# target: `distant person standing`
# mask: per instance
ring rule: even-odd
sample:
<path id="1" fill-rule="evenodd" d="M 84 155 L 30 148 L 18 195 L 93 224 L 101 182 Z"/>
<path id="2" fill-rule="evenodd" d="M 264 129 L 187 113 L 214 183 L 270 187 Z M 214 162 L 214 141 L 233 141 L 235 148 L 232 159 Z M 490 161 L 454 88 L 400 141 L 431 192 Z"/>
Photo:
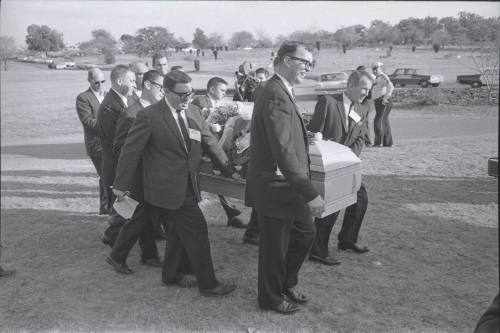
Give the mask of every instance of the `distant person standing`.
<path id="1" fill-rule="evenodd" d="M 128 97 L 132 95 L 135 87 L 135 76 L 128 66 L 122 65 L 117 65 L 112 70 L 110 75 L 112 88 L 106 95 L 99 108 L 97 119 L 97 126 L 102 148 L 101 152 L 102 162 L 102 171 L 103 181 L 107 191 L 108 205 L 108 209 L 111 215 L 109 222 L 110 226 L 106 231 L 102 241 L 103 243 L 112 247 L 120 229 L 124 222 L 124 218 L 117 214 L 112 207 L 114 199 L 114 196 L 111 188 L 115 175 L 117 159 L 113 152 L 113 144 L 116 126 L 118 118 L 128 104 Z"/>
<path id="2" fill-rule="evenodd" d="M 158 71 L 161 75 L 165 76 L 169 71 L 169 66 L 168 59 L 166 53 L 162 52 L 158 52 L 153 55 L 152 60 L 152 65 L 154 69 Z"/>
<path id="3" fill-rule="evenodd" d="M 104 215 L 109 213 L 109 205 L 107 199 L 107 192 L 102 179 L 102 174 L 101 143 L 98 132 L 97 119 L 99 107 L 105 96 L 105 92 L 103 86 L 105 80 L 103 72 L 99 68 L 95 68 L 88 71 L 88 80 L 90 87 L 85 91 L 78 95 L 76 99 L 76 110 L 79 118 L 84 130 L 84 137 L 86 152 L 93 164 L 99 177 L 99 197 L 100 199 L 99 214 Z"/>
<path id="4" fill-rule="evenodd" d="M 392 134 L 389 119 L 389 114 L 392 108 L 393 103 L 392 100 L 392 93 L 394 89 L 394 86 L 388 76 L 384 72 L 383 74 L 381 67 L 384 65 L 380 62 L 377 62 L 372 65 L 372 71 L 375 76 L 375 80 L 372 91 L 372 98 L 374 102 L 376 114 L 374 121 L 374 126 L 375 138 L 373 146 L 376 147 L 382 145 L 385 147 L 391 147 L 393 144 Z"/>
<path id="5" fill-rule="evenodd" d="M 217 60 L 218 58 L 218 50 L 215 48 L 213 51 L 214 59 Z"/>

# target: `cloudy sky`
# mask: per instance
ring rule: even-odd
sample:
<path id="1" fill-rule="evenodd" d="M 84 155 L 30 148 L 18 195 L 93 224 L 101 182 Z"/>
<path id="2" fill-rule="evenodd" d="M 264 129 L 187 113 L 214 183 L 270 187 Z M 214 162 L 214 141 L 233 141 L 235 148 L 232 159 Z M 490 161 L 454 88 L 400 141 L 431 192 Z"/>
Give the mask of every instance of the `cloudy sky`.
<path id="1" fill-rule="evenodd" d="M 309 29 L 320 29 L 334 32 L 338 28 L 355 24 L 362 24 L 368 27 L 373 19 L 379 19 L 394 24 L 405 18 L 412 17 L 423 18 L 427 16 L 439 17 L 452 16 L 456 17 L 460 11 L 472 12 L 485 17 L 493 17 L 500 16 L 500 4 L 496 2 L 465 1 L 459 2 L 410 1 L 406 2 L 384 1 L 365 2 L 333 1 L 297 2 L 275 1 L 123 1 L 22 0 L 2 0 L 0 6 L 0 34 L 6 36 L 12 36 L 19 45 L 24 45 L 27 25 L 32 24 L 45 24 L 63 33 L 65 43 L 70 45 L 91 39 L 90 31 L 99 28 L 106 28 L 118 39 L 124 33 L 133 34 L 140 28 L 147 26 L 162 26 L 167 28 L 177 36 L 191 42 L 195 28 L 200 27 L 208 35 L 213 32 L 220 32 L 227 40 L 234 31 L 247 30 L 255 35 L 257 31 L 264 31 L 271 39 L 279 34 L 288 34 L 296 30 Z"/>

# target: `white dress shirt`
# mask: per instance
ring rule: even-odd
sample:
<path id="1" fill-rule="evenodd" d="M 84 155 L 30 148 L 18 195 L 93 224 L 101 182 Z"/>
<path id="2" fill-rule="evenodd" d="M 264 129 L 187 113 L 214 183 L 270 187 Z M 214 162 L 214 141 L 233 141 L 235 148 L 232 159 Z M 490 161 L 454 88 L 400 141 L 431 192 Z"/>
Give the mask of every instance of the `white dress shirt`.
<path id="1" fill-rule="evenodd" d="M 124 103 L 124 106 L 127 107 L 128 105 L 127 100 L 128 100 L 126 96 L 124 96 L 118 92 L 114 89 L 112 88 L 113 91 L 121 98 Z"/>
<path id="2" fill-rule="evenodd" d="M 343 93 L 343 103 L 345 112 L 346 120 L 346 128 L 349 128 L 349 116 L 351 105 L 353 102 L 349 99 L 345 93 Z M 353 108 L 354 110 L 354 105 Z"/>
<path id="3" fill-rule="evenodd" d="M 180 113 L 177 113 L 177 110 L 171 106 L 166 97 L 164 97 L 166 102 L 166 103 L 170 109 L 171 112 L 175 120 L 182 137 L 182 132 L 179 121 L 178 116 L 180 114 L 184 121 L 184 124 L 185 122 L 187 128 L 186 129 L 188 132 L 189 134 L 189 127 L 186 115 L 185 110 L 181 110 Z M 187 148 L 185 142 L 188 140 L 190 140 L 189 136 L 188 138 L 184 138 L 184 146 L 187 151 Z"/>
<path id="4" fill-rule="evenodd" d="M 104 98 L 104 91 L 100 92 L 94 91 L 92 88 L 90 89 L 97 99 L 98 99 L 99 103 L 103 103 L 102 102 Z"/>

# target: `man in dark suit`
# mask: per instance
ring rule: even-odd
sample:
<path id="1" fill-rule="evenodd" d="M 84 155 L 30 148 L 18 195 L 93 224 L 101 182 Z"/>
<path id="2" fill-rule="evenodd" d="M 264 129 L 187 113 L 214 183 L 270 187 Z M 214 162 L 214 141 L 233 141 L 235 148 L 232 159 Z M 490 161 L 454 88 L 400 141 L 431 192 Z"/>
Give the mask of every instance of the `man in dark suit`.
<path id="1" fill-rule="evenodd" d="M 141 263 L 155 267 L 161 266 L 157 247 L 155 241 L 155 230 L 152 222 L 154 211 L 151 206 L 144 202 L 143 194 L 142 173 L 142 162 L 139 162 L 135 175 L 134 183 L 130 189 L 130 197 L 139 202 L 133 215 L 121 228 L 108 259 L 119 273 L 126 274 L 131 274 L 132 270 L 126 265 L 126 260 L 130 251 L 138 239 L 141 250 Z M 141 96 L 136 103 L 126 108 L 120 115 L 117 122 L 114 139 L 113 152 L 118 160 L 123 145 L 127 137 L 128 132 L 136 117 L 137 112 L 150 105 L 159 102 L 163 97 L 163 78 L 160 73 L 155 70 L 145 72 L 141 79 Z"/>
<path id="2" fill-rule="evenodd" d="M 251 154 L 249 166 L 247 171 L 245 203 L 257 210 L 260 232 L 258 275 L 258 303 L 261 308 L 273 310 L 280 313 L 292 313 L 301 309 L 296 303 L 307 303 L 307 297 L 297 290 L 298 272 L 309 251 L 313 241 L 315 232 L 312 216 L 318 216 L 322 211 L 325 202 L 311 183 L 308 150 L 308 139 L 304 124 L 296 106 L 293 94 L 293 86 L 303 81 L 307 72 L 312 69 L 312 54 L 300 42 L 284 42 L 281 46 L 275 61 L 276 73 L 267 83 L 254 107 L 251 126 Z"/>
<path id="3" fill-rule="evenodd" d="M 99 68 L 95 68 L 88 71 L 88 81 L 90 85 L 88 89 L 77 96 L 76 101 L 76 110 L 84 130 L 84 138 L 86 151 L 94 166 L 99 177 L 99 193 L 100 201 L 99 214 L 104 215 L 109 213 L 109 208 L 107 200 L 107 192 L 102 180 L 101 142 L 98 134 L 97 121 L 97 116 L 99 107 L 104 98 L 105 94 L 103 87 L 105 81 L 103 72 Z"/>
<path id="4" fill-rule="evenodd" d="M 207 94 L 203 96 L 196 96 L 192 103 L 200 108 L 205 119 L 207 119 L 217 106 L 221 106 L 221 102 L 224 98 L 227 90 L 227 82 L 223 79 L 219 77 L 212 77 L 207 84 Z M 246 226 L 238 216 L 241 214 L 241 211 L 230 205 L 224 196 L 219 195 L 219 199 L 227 217 L 227 225 L 238 228 L 245 228 Z M 216 136 L 219 136 L 220 130 L 218 124 L 214 124 L 211 128 L 213 132 Z"/>
<path id="5" fill-rule="evenodd" d="M 321 132 L 324 140 L 331 140 L 351 148 L 354 153 L 359 156 L 364 145 L 366 136 L 369 108 L 365 102 L 372 85 L 373 79 L 371 75 L 365 71 L 354 71 L 348 78 L 346 91 L 341 94 L 324 96 L 317 102 L 313 116 L 308 126 L 308 130 L 312 132 Z M 338 250 L 352 250 L 358 253 L 364 253 L 369 251 L 368 247 L 357 244 L 358 235 L 367 207 L 368 202 L 367 193 L 363 183 L 357 193 L 357 202 L 346 208 L 342 228 L 338 236 Z M 339 213 L 339 211 L 324 218 L 316 218 L 315 223 L 317 232 L 310 256 L 311 260 L 327 265 L 336 265 L 341 262 L 328 254 L 328 246 L 330 234 Z"/>
<path id="6" fill-rule="evenodd" d="M 127 105 L 127 99 L 132 94 L 135 87 L 135 76 L 133 72 L 129 70 L 129 67 L 124 65 L 117 65 L 112 70 L 110 75 L 112 87 L 104 99 L 99 108 L 97 119 L 97 126 L 102 148 L 101 152 L 102 162 L 102 179 L 107 191 L 108 207 L 111 216 L 109 222 L 110 226 L 105 232 L 103 239 L 103 243 L 112 247 L 120 229 L 124 222 L 124 219 L 116 213 L 112 207 L 114 198 L 111 188 L 114 179 L 117 160 L 113 152 L 113 143 L 115 132 L 117 119 Z"/>
<path id="7" fill-rule="evenodd" d="M 190 105 L 193 94 L 190 77 L 182 71 L 171 71 L 165 76 L 164 85 L 165 98 L 158 102 L 138 112 L 136 119 L 129 132 L 119 158 L 113 190 L 119 201 L 123 199 L 124 192 L 131 188 L 138 163 L 142 159 L 143 175 L 144 201 L 157 208 L 162 217 L 168 216 L 168 230 L 162 274 L 162 280 L 166 285 L 175 284 L 184 287 L 193 286 L 193 281 L 189 279 L 186 273 L 193 272 L 196 277 L 196 283 L 202 295 L 211 296 L 220 296 L 232 292 L 237 286 L 219 282 L 215 277 L 210 250 L 207 223 L 198 205 L 200 198 L 198 171 L 202 153 L 202 143 L 226 176 L 231 176 L 232 170 L 227 157 L 210 131 L 198 108 Z"/>

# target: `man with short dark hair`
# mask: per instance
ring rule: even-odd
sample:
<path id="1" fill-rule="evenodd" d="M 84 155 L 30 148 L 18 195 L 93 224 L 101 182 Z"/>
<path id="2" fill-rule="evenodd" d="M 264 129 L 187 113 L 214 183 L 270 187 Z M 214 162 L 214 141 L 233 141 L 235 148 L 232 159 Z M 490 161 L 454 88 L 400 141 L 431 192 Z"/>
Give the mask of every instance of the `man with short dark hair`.
<path id="1" fill-rule="evenodd" d="M 97 119 L 97 126 L 102 148 L 101 152 L 102 162 L 102 179 L 107 191 L 108 205 L 108 209 L 111 215 L 109 223 L 112 228 L 107 229 L 102 240 L 103 243 L 112 247 L 120 229 L 124 222 L 124 219 L 114 211 L 113 207 L 114 196 L 111 188 L 114 179 L 117 160 L 113 152 L 113 143 L 117 120 L 119 116 L 127 105 L 128 101 L 128 97 L 132 95 L 135 87 L 135 76 L 128 66 L 122 65 L 117 65 L 112 70 L 110 76 L 112 87 L 103 100 L 99 108 Z"/>
<path id="2" fill-rule="evenodd" d="M 193 104 L 199 107 L 202 111 L 202 114 L 206 120 L 216 107 L 220 106 L 223 99 L 224 99 L 227 89 L 227 82 L 223 79 L 219 77 L 212 77 L 207 84 L 207 94 L 203 96 L 198 96 L 193 100 Z M 219 195 L 219 199 L 227 217 L 227 226 L 230 226 L 238 228 L 245 228 L 246 226 L 238 216 L 241 214 L 241 211 L 230 205 L 223 195 Z M 211 130 L 219 137 L 220 126 L 214 125 Z"/>
<path id="3" fill-rule="evenodd" d="M 162 52 L 158 52 L 153 55 L 152 60 L 152 65 L 154 69 L 158 71 L 161 75 L 165 76 L 169 71 L 169 66 L 168 59 L 166 53 Z"/>
<path id="4" fill-rule="evenodd" d="M 269 75 L 269 71 L 267 71 L 267 69 L 260 67 L 262 68 L 258 68 L 255 72 L 255 77 L 258 83 L 259 83 L 252 93 L 252 97 L 250 101 L 255 102 L 262 91 L 265 85 L 265 83 L 268 79 Z"/>
<path id="5" fill-rule="evenodd" d="M 297 108 L 292 88 L 303 81 L 308 71 L 312 69 L 313 56 L 301 42 L 284 42 L 278 50 L 275 75 L 269 80 L 254 106 L 251 127 L 251 153 L 250 162 L 247 170 L 245 204 L 256 209 L 260 230 L 258 273 L 258 303 L 261 308 L 287 314 L 300 310 L 299 304 L 303 304 L 308 301 L 307 297 L 296 288 L 298 281 L 298 273 L 312 245 L 315 232 L 312 216 L 320 216 L 325 202 L 311 182 L 308 152 L 308 139 L 304 124 Z"/>
<path id="6" fill-rule="evenodd" d="M 148 67 L 142 62 L 134 62 L 131 66 L 131 71 L 134 72 L 136 79 L 136 88 L 130 98 L 132 100 L 128 102 L 129 106 L 134 104 L 138 101 L 141 96 L 142 87 L 143 75 L 148 71 Z"/>
<path id="7" fill-rule="evenodd" d="M 142 160 L 138 165 L 135 175 L 134 183 L 130 189 L 130 197 L 139 202 L 132 217 L 121 228 L 114 244 L 110 255 L 106 261 L 113 266 L 117 272 L 124 274 L 129 274 L 133 273 L 126 263 L 127 258 L 130 251 L 138 239 L 141 250 L 141 262 L 146 265 L 157 267 L 161 266 L 155 241 L 155 231 L 153 221 L 153 208 L 144 201 L 143 195 L 142 172 Z M 118 159 L 123 145 L 127 137 L 128 132 L 134 121 L 138 112 L 149 105 L 159 102 L 163 97 L 163 78 L 160 73 L 155 70 L 144 72 L 144 74 L 141 78 L 141 96 L 137 102 L 126 108 L 120 115 L 118 119 L 114 138 L 113 151 L 118 161 Z"/>
<path id="8" fill-rule="evenodd" d="M 92 162 L 99 177 L 99 197 L 100 199 L 99 214 L 104 215 L 109 213 L 109 208 L 107 200 L 107 192 L 102 179 L 102 173 L 101 144 L 98 132 L 97 123 L 97 116 L 99 107 L 104 98 L 105 94 L 103 86 L 105 81 L 103 72 L 99 68 L 94 68 L 88 71 L 88 80 L 90 87 L 85 91 L 78 95 L 76 99 L 76 110 L 79 118 L 84 130 L 84 138 L 86 151 Z"/>
<path id="9" fill-rule="evenodd" d="M 372 87 L 373 77 L 366 71 L 354 71 L 348 78 L 346 91 L 341 94 L 323 96 L 317 102 L 313 116 L 308 125 L 308 130 L 315 133 L 321 132 L 324 140 L 331 140 L 349 147 L 358 157 L 363 149 L 366 136 L 369 106 L 364 103 Z M 357 244 L 358 234 L 367 208 L 368 200 L 367 193 L 363 183 L 357 193 L 357 202 L 346 208 L 342 228 L 338 236 L 338 250 L 352 250 L 357 253 L 364 253 L 369 251 L 368 247 Z M 324 218 L 316 218 L 315 223 L 317 232 L 309 259 L 325 265 L 337 265 L 341 262 L 328 254 L 329 235 L 340 212 L 336 212 Z"/>
<path id="10" fill-rule="evenodd" d="M 198 205 L 201 198 L 198 186 L 198 170 L 201 159 L 202 143 L 226 176 L 232 176 L 232 169 L 225 154 L 197 108 L 189 105 L 194 94 L 189 75 L 181 71 L 171 71 L 165 77 L 163 87 L 166 96 L 159 102 L 151 105 L 137 113 L 137 117 L 129 131 L 127 139 L 121 150 L 113 190 L 118 200 L 123 200 L 124 193 L 131 188 L 138 163 L 142 158 L 144 201 L 158 209 L 160 216 L 168 217 L 167 238 L 162 273 L 162 281 L 169 286 L 173 284 L 183 287 L 193 287 L 197 285 L 201 294 L 207 296 L 222 296 L 234 291 L 236 285 L 220 283 L 215 277 L 212 261 L 206 221 Z M 189 278 L 191 271 L 196 277 L 196 282 Z"/>

